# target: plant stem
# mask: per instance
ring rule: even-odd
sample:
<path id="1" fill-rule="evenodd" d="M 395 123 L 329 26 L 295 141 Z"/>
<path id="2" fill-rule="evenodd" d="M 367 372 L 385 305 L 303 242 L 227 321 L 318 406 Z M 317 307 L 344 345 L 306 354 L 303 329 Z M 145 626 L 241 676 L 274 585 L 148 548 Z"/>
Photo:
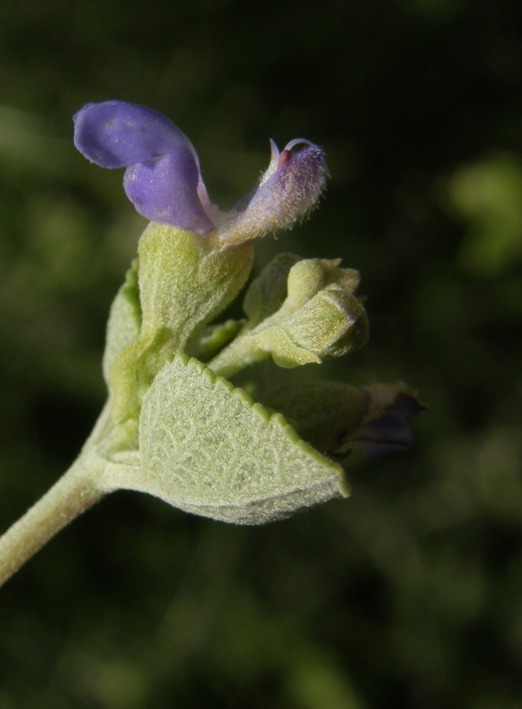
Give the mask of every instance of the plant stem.
<path id="1" fill-rule="evenodd" d="M 0 587 L 6 581 L 51 538 L 71 521 L 89 508 L 109 491 L 98 483 L 104 464 L 92 455 L 82 454 L 71 467 L 45 495 L 0 538 Z"/>
<path id="2" fill-rule="evenodd" d="M 252 339 L 249 333 L 245 335 L 240 335 L 210 360 L 206 365 L 221 377 L 229 378 L 241 370 L 264 359 L 268 358 L 269 354 L 258 349 L 253 345 Z"/>

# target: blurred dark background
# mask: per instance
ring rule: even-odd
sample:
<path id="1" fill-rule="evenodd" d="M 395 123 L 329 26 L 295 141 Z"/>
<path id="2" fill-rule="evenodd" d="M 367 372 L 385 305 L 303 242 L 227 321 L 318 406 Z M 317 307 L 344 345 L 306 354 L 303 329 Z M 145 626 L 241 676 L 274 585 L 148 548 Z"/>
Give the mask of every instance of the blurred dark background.
<path id="1" fill-rule="evenodd" d="M 105 397 L 100 367 L 107 311 L 145 224 L 124 197 L 120 174 L 92 167 L 72 148 L 72 114 L 86 102 L 117 98 L 148 104 L 173 118 L 197 146 L 210 194 L 225 207 L 250 189 L 268 160 L 268 137 L 282 144 L 299 135 L 321 143 L 328 153 L 332 179 L 321 209 L 293 232 L 259 242 L 259 263 L 286 249 L 308 256 L 339 257 L 362 273 L 372 340 L 361 352 L 326 369 L 328 375 L 356 383 L 404 380 L 417 389 L 428 410 L 414 425 L 416 445 L 407 453 L 352 466 L 352 498 L 264 528 L 236 528 L 183 514 L 154 499 L 126 492 L 111 496 L 63 532 L 0 591 L 0 707 L 139 709 L 195 706 L 315 709 L 462 707 L 490 709 L 521 707 L 522 607 L 522 382 L 520 362 L 522 311 L 522 5 L 516 0 L 339 0 L 242 3 L 232 0 L 102 0 L 24 0 L 0 5 L 0 527 L 5 529 L 67 469 L 91 428 Z"/>

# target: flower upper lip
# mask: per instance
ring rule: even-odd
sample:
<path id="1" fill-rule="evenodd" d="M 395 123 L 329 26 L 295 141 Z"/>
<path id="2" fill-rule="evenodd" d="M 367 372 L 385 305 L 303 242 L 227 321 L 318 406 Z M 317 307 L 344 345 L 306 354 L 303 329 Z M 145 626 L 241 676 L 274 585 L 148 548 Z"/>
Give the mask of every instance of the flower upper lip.
<path id="1" fill-rule="evenodd" d="M 198 156 L 192 144 L 180 129 L 161 113 L 137 104 L 114 100 L 88 104 L 75 114 L 75 146 L 88 160 L 106 168 L 125 168 L 124 187 L 127 195 L 139 213 L 151 220 L 191 231 L 204 236 L 213 234 L 220 244 L 238 243 L 290 225 L 315 205 L 324 187 L 326 176 L 326 165 L 323 150 L 306 139 L 297 138 L 289 142 L 281 152 L 271 139 L 271 160 L 254 191 L 229 212 L 223 213 L 210 201 L 201 173 Z M 305 145 L 298 153 L 293 150 L 297 145 Z"/>

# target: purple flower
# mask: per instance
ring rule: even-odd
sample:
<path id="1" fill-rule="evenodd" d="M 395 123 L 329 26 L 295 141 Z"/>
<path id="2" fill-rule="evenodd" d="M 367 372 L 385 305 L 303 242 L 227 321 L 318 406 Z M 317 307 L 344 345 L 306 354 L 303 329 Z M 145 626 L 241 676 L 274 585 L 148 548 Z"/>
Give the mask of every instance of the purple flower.
<path id="1" fill-rule="evenodd" d="M 88 160 L 106 168 L 125 168 L 124 187 L 127 195 L 139 213 L 151 220 L 194 232 L 204 236 L 215 234 L 217 241 L 223 244 L 237 243 L 263 235 L 269 231 L 288 226 L 315 205 L 325 184 L 326 168 L 324 153 L 319 147 L 304 139 L 292 140 L 281 152 L 271 140 L 271 160 L 256 189 L 229 212 L 223 213 L 210 202 L 201 174 L 197 153 L 187 137 L 168 119 L 154 110 L 135 104 L 119 101 L 108 101 L 102 103 L 88 104 L 75 114 L 75 146 Z M 299 145 L 304 146 L 300 151 L 294 150 Z"/>
<path id="2" fill-rule="evenodd" d="M 416 417 L 425 409 L 414 396 L 400 390 L 389 385 L 372 385 L 364 388 L 369 393 L 371 403 L 368 415 L 362 425 L 350 436 L 350 440 L 362 442 L 367 456 L 371 459 L 377 459 L 389 452 L 404 450 L 412 444 L 412 435 L 409 425 L 404 418 Z"/>

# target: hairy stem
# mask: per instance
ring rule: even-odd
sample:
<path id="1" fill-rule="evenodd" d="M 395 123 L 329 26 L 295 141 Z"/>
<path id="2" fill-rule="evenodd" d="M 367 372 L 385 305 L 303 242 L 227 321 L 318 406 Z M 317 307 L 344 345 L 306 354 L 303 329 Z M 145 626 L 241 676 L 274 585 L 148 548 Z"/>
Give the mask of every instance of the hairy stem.
<path id="1" fill-rule="evenodd" d="M 109 491 L 98 483 L 103 467 L 101 461 L 93 456 L 82 455 L 45 495 L 18 520 L 0 539 L 0 587 L 4 583 L 52 537 L 71 521 L 89 508 Z"/>

